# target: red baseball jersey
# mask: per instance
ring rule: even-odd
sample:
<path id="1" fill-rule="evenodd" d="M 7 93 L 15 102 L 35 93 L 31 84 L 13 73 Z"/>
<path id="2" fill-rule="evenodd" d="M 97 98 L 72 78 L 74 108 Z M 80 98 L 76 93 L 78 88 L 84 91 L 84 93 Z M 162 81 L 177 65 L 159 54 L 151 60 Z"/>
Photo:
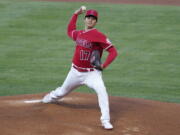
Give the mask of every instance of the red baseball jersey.
<path id="1" fill-rule="evenodd" d="M 78 67 L 83 68 L 93 68 L 90 63 L 90 57 L 93 50 L 99 50 L 100 54 L 101 57 L 104 49 L 107 50 L 107 49 L 112 47 L 113 46 L 106 36 L 100 32 L 96 29 L 94 28 L 87 31 L 83 30 L 76 30 L 76 26 L 77 16 L 78 15 L 74 14 L 71 19 L 69 23 L 67 32 L 68 32 L 69 37 L 71 37 L 76 43 L 75 50 L 72 62 L 74 62 L 72 63 Z"/>

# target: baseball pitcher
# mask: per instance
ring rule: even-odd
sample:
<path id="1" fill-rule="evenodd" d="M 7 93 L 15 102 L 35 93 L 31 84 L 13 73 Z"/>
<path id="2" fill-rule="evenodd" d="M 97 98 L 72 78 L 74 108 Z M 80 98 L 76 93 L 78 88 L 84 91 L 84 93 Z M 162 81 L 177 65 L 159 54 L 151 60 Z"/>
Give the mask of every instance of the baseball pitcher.
<path id="1" fill-rule="evenodd" d="M 76 27 L 76 23 L 79 15 L 84 13 L 85 9 L 81 7 L 77 10 L 74 13 L 68 25 L 67 29 L 67 33 L 70 38 L 75 41 L 75 48 L 74 55 L 72 61 L 72 65 L 70 70 L 63 84 L 59 87 L 52 91 L 43 98 L 42 101 L 44 103 L 51 103 L 56 101 L 61 98 L 62 98 L 76 88 L 82 85 L 85 85 L 93 89 L 97 93 L 98 101 L 101 112 L 101 118 L 100 118 L 102 125 L 105 129 L 113 129 L 113 127 L 110 121 L 109 101 L 108 96 L 104 82 L 102 78 L 102 70 L 104 70 L 117 56 L 117 51 L 108 38 L 102 33 L 98 31 L 95 27 L 98 21 L 98 12 L 95 10 L 87 10 L 85 14 L 84 20 L 85 28 L 82 30 L 77 30 Z M 104 63 L 101 63 L 101 57 L 103 53 L 104 50 L 108 52 L 108 55 Z"/>

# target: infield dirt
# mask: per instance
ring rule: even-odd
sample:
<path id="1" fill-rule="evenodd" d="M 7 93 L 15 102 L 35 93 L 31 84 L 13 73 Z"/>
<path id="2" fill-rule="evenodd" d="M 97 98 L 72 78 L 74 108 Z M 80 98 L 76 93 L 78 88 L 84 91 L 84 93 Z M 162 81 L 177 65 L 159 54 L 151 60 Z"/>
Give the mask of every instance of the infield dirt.
<path id="1" fill-rule="evenodd" d="M 114 129 L 110 131 L 107 131 L 102 128 L 99 119 L 100 115 L 96 94 L 90 94 L 76 93 L 74 92 L 55 104 L 31 103 L 25 103 L 24 101 L 34 100 L 38 100 L 42 98 L 45 94 L 31 95 L 25 95 L 4 97 L 0 97 L 0 134 L 5 135 L 108 135 L 174 135 L 178 135 L 180 132 L 180 121 L 179 117 L 180 111 L 180 104 L 169 103 L 165 103 L 154 101 L 139 99 L 126 98 L 118 97 L 110 97 L 111 119 L 112 124 L 114 125 Z"/>

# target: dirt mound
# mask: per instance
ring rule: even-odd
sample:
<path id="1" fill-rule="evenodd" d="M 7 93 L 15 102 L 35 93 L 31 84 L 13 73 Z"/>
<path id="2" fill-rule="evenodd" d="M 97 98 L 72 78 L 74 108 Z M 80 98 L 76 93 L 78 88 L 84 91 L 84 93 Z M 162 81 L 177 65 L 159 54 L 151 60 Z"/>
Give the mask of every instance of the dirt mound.
<path id="1" fill-rule="evenodd" d="M 110 97 L 111 117 L 114 128 L 112 131 L 106 131 L 101 127 L 99 118 L 100 114 L 96 95 L 92 94 L 72 93 L 56 103 L 57 104 L 45 104 L 37 102 L 42 98 L 44 94 L 32 95 L 25 95 L 5 97 L 0 97 L 0 134 L 5 135 L 72 135 L 90 135 L 94 134 L 99 135 L 161 135 L 178 135 L 180 132 L 180 121 L 179 117 L 180 113 L 180 104 L 168 103 L 163 103 L 159 102 L 140 99 L 135 99 L 116 97 Z M 30 102 L 35 100 L 35 103 Z"/>

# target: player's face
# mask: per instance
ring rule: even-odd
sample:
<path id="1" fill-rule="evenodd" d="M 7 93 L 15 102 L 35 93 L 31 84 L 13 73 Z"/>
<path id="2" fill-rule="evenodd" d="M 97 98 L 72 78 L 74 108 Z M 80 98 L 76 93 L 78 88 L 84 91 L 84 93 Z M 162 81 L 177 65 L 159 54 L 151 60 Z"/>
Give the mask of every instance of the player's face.
<path id="1" fill-rule="evenodd" d="M 87 29 L 91 29 L 95 27 L 93 26 L 95 26 L 97 22 L 96 18 L 92 16 L 87 16 L 89 17 L 85 17 L 84 23 L 85 21 L 85 26 Z"/>

